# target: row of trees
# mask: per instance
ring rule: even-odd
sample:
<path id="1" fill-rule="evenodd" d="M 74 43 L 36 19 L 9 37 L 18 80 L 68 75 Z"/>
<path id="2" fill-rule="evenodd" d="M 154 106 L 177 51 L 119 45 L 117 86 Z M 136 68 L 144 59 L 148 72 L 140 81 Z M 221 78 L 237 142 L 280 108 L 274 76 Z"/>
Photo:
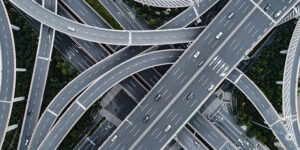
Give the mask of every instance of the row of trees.
<path id="1" fill-rule="evenodd" d="M 257 84 L 272 104 L 279 114 L 282 112 L 282 86 L 276 84 L 276 81 L 282 81 L 283 77 L 283 73 L 285 60 L 285 55 L 280 54 L 280 51 L 288 49 L 290 39 L 292 35 L 295 24 L 295 21 L 290 21 L 283 26 L 286 26 L 282 28 L 269 46 L 265 47 L 263 51 L 256 61 L 247 69 L 246 74 L 250 78 Z M 259 114 L 258 112 L 249 100 L 239 91 L 235 89 L 234 95 L 237 99 L 237 108 L 235 108 L 234 112 L 238 119 L 238 124 L 247 126 L 247 135 L 255 138 L 265 144 L 271 149 L 277 149 L 274 145 L 275 137 L 271 131 L 259 125 L 256 125 L 254 122 L 267 126 L 264 122 L 263 118 Z"/>

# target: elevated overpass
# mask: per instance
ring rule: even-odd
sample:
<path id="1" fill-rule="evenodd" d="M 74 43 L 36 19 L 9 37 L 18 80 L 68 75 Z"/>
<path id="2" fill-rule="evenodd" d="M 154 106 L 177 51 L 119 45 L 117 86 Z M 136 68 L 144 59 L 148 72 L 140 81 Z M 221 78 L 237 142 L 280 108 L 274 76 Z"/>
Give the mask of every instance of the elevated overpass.
<path id="1" fill-rule="evenodd" d="M 47 77 L 50 64 L 53 47 L 55 32 L 56 31 L 45 25 L 41 24 L 40 30 L 39 41 L 36 56 L 29 92 L 25 111 L 24 116 L 21 132 L 19 140 L 18 149 L 26 149 L 25 142 L 27 140 L 29 140 L 37 122 L 39 117 L 46 84 Z M 56 13 L 57 11 L 57 0 L 42 0 L 42 6 Z"/>
<path id="2" fill-rule="evenodd" d="M 273 107 L 272 105 L 262 92 L 247 76 L 237 69 L 234 69 L 227 78 L 233 84 L 241 91 L 242 91 L 255 107 L 263 118 L 268 126 L 269 126 L 271 130 L 277 138 L 282 144 L 286 149 L 296 149 L 297 145 L 293 141 L 294 136 L 287 131 L 283 123 L 282 119 Z"/>
<path id="3" fill-rule="evenodd" d="M 255 2 L 251 0 L 247 1 L 232 0 L 200 35 L 162 79 L 159 82 L 146 96 L 139 106 L 143 107 L 147 107 L 144 113 L 142 108 L 135 107 L 134 111 L 126 118 L 136 125 L 131 126 L 124 121 L 100 148 L 107 149 L 105 148 L 144 149 L 150 149 L 148 148 L 158 149 L 165 146 L 164 143 L 168 143 L 171 138 L 176 134 L 205 101 L 216 87 L 225 79 L 227 74 L 233 70 L 237 64 L 243 60 L 243 53 L 248 54 L 252 49 L 271 29 L 277 25 L 284 15 L 288 13 L 297 1 L 283 1 L 279 4 L 269 0 Z M 163 130 L 167 125 L 172 125 L 172 129 L 168 133 L 164 133 L 164 139 L 157 140 L 151 133 Z M 165 101 L 161 101 L 159 106 L 152 99 L 159 93 L 166 93 Z M 144 116 L 148 114 L 149 109 L 151 109 L 150 115 L 154 114 L 146 125 L 140 122 Z M 264 12 L 262 8 L 268 4 L 272 4 L 272 11 Z M 206 62 L 202 67 L 198 68 L 196 62 L 201 60 L 205 58 Z M 230 12 L 234 12 L 235 17 L 228 21 L 226 18 Z M 145 131 L 136 137 L 128 132 L 136 132 L 140 130 Z M 200 51 L 200 57 L 196 59 L 192 57 L 196 51 Z M 187 100 L 187 95 L 193 91 L 194 98 Z M 222 38 L 218 40 L 215 36 L 223 30 Z M 275 13 L 282 10 L 281 17 L 275 17 Z M 115 142 L 111 140 L 116 134 L 120 138 Z M 295 145 L 285 145 L 289 149 L 294 149 Z M 241 6 L 237 10 L 236 6 Z M 201 83 L 201 88 L 198 87 Z M 186 78 L 190 80 L 185 81 Z M 174 83 L 175 80 L 179 82 Z M 189 66 L 188 68 L 183 66 Z"/>
<path id="4" fill-rule="evenodd" d="M 105 72 L 97 71 L 95 70 L 99 70 L 100 66 L 107 66 L 107 68 L 101 68 L 101 70 L 104 69 L 112 68 L 118 64 L 134 56 L 147 51 L 154 47 L 132 47 L 128 46 L 123 49 L 110 56 L 102 62 L 92 67 L 93 69 L 88 69 L 91 70 L 82 74 L 69 84 L 63 89 L 60 92 L 52 101 L 48 106 L 46 110 L 50 109 L 55 107 L 55 113 L 59 116 L 62 111 L 74 97 L 84 89 L 94 80 L 99 76 Z M 157 29 L 180 28 L 185 27 L 191 23 L 198 18 L 198 15 L 201 15 L 211 8 L 214 5 L 219 1 L 217 0 L 208 2 L 203 1 L 206 7 L 197 7 L 196 11 L 191 7 L 188 8 L 180 14 L 163 25 Z M 35 149 L 37 148 L 44 138 L 58 117 L 54 117 L 47 111 L 45 111 L 41 117 L 33 134 L 32 139 L 33 143 L 30 142 L 29 147 Z M 90 78 L 85 78 L 86 76 L 90 76 Z M 69 93 L 70 89 L 73 92 Z M 87 74 L 92 74 L 91 76 Z"/>
<path id="5" fill-rule="evenodd" d="M 300 146 L 300 133 L 299 126 L 300 128 L 299 117 L 299 110 L 298 106 L 299 103 L 297 98 L 299 70 L 300 53 L 300 20 L 298 20 L 289 46 L 287 55 L 285 63 L 283 80 L 282 97 L 282 102 L 283 118 L 286 122 L 287 126 L 286 126 L 289 133 L 294 135 L 295 138 L 293 139 L 297 144 L 299 148 Z"/>
<path id="6" fill-rule="evenodd" d="M 93 104 L 108 90 L 114 85 L 129 76 L 135 73 L 155 66 L 171 64 L 178 59 L 178 58 L 182 53 L 182 51 L 159 51 L 157 52 L 153 52 L 141 55 L 133 58 L 129 60 L 122 63 L 101 76 L 80 95 L 70 106 L 60 118 L 54 126 L 50 131 L 42 143 L 39 147 L 39 149 L 54 149 L 58 147 L 60 143 L 70 130 L 75 124 L 79 119 L 87 110 Z M 51 114 L 54 115 L 54 113 Z"/>
<path id="7" fill-rule="evenodd" d="M 16 65 L 15 48 L 13 35 L 10 21 L 3 1 L 1 1 L 0 4 L 0 28 L 1 32 L 0 41 L 0 53 L 1 57 L 0 58 L 1 64 L 0 62 L 1 67 L 0 78 L 1 78 L 0 85 L 0 123 L 0 146 L 1 148 L 6 134 L 7 126 L 9 125 L 9 121 L 12 109 L 15 89 L 16 75 Z"/>
<path id="8" fill-rule="evenodd" d="M 85 40 L 100 43 L 110 44 L 117 45 L 148 45 L 171 44 L 192 42 L 200 32 L 201 28 L 197 27 L 193 28 L 167 29 L 161 30 L 151 30 L 143 31 L 133 30 L 135 31 L 127 30 L 119 30 L 105 29 L 78 23 L 57 15 L 45 9 L 32 0 L 10 0 L 10 2 L 23 11 L 35 19 L 48 26 L 56 30 L 69 35 L 75 37 Z"/>

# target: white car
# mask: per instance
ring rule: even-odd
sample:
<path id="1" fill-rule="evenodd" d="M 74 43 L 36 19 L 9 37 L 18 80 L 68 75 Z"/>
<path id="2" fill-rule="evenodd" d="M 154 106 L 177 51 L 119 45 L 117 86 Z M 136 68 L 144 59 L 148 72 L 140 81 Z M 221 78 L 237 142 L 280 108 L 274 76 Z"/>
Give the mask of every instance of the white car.
<path id="1" fill-rule="evenodd" d="M 116 140 L 118 138 L 117 134 L 116 136 L 115 134 L 111 140 L 112 142 Z"/>
<path id="2" fill-rule="evenodd" d="M 200 51 L 196 51 L 193 56 L 195 57 L 193 58 L 197 58 L 200 54 Z"/>
<path id="3" fill-rule="evenodd" d="M 275 15 L 274 17 L 276 18 L 280 16 L 282 12 L 280 9 Z"/>
<path id="4" fill-rule="evenodd" d="M 220 32 L 216 35 L 216 39 L 220 39 L 223 33 L 221 32 Z"/>
<path id="5" fill-rule="evenodd" d="M 208 87 L 208 91 L 212 91 L 214 87 L 214 85 L 212 84 Z"/>
<path id="6" fill-rule="evenodd" d="M 171 128 L 171 125 L 168 125 L 164 130 L 164 132 L 168 132 Z"/>

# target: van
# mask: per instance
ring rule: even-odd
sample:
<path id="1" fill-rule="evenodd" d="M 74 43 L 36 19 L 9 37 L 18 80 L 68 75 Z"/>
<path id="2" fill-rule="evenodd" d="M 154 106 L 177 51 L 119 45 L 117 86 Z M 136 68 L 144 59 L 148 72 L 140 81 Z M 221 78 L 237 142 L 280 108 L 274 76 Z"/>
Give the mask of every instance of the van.
<path id="1" fill-rule="evenodd" d="M 216 35 L 216 39 L 220 39 L 220 37 L 221 37 L 223 33 L 221 32 L 220 32 Z"/>
<path id="2" fill-rule="evenodd" d="M 228 14 L 227 19 L 230 20 L 234 15 L 234 13 L 232 12 Z"/>
<path id="3" fill-rule="evenodd" d="M 74 33 L 75 29 L 75 28 L 69 26 L 66 28 L 70 31 L 73 31 Z"/>

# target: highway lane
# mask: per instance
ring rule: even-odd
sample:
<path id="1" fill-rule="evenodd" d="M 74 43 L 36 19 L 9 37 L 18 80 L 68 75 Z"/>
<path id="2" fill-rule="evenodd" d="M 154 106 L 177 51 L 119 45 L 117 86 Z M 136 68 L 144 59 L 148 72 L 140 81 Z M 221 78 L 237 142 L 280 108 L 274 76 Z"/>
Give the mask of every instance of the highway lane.
<path id="1" fill-rule="evenodd" d="M 132 30 L 124 31 L 105 29 L 81 24 L 59 16 L 43 8 L 36 3 L 31 0 L 10 0 L 14 5 L 35 19 L 56 30 L 61 32 L 81 39 L 99 43 L 111 44 L 116 45 L 145 45 L 166 44 L 185 43 L 193 41 L 195 37 L 200 33 L 199 28 L 185 28 L 154 31 L 153 30 L 143 31 L 130 31 Z"/>
<path id="2" fill-rule="evenodd" d="M 99 27 L 108 28 L 112 28 L 109 26 L 105 25 L 106 23 L 99 15 L 94 12 L 92 8 L 90 8 L 88 4 L 82 0 L 74 2 L 68 1 L 70 0 L 64 0 L 66 1 L 61 1 L 64 5 L 65 6 L 67 7 L 82 20 L 82 22 L 86 23 L 90 25 L 96 25 Z M 100 54 L 105 57 L 113 53 L 109 51 L 107 51 L 104 47 L 104 45 L 96 43 L 81 40 L 74 38 L 79 41 L 77 42 L 80 43 L 80 42 L 83 44 L 79 44 L 83 47 L 83 50 L 87 49 L 86 50 L 85 52 L 93 58 L 94 58 L 95 62 L 100 61 L 104 58 L 97 59 L 97 55 Z M 132 95 L 133 99 L 136 101 L 140 100 L 146 93 L 146 91 L 142 92 L 141 91 L 144 87 L 133 77 L 131 77 L 121 82 L 122 88 L 126 87 L 128 89 L 124 90 L 130 95 Z M 140 52 L 136 51 L 136 55 Z M 144 48 L 147 49 L 147 47 Z M 88 17 L 85 16 L 90 16 Z"/>
<path id="3" fill-rule="evenodd" d="M 188 23 L 189 24 L 190 24 L 198 18 L 203 15 L 206 11 L 215 5 L 219 0 L 201 0 L 203 1 L 199 2 L 199 5 L 195 5 L 191 6 L 185 10 L 179 15 L 178 15 L 169 21 L 167 22 L 174 22 L 171 24 L 167 23 L 161 26 L 160 28 L 162 29 L 173 28 L 169 26 L 173 24 L 177 25 L 184 24 Z"/>
<path id="4" fill-rule="evenodd" d="M 147 148 L 152 147 L 149 145 L 154 145 L 158 148 L 164 143 L 168 143 L 169 139 L 176 134 L 176 133 L 192 115 L 203 103 L 217 86 L 224 80 L 227 73 L 226 68 L 230 71 L 243 59 L 242 53 L 244 49 L 246 54 L 249 53 L 252 48 L 279 22 L 282 17 L 278 18 L 269 16 L 264 13 L 261 8 L 256 5 L 253 1 L 240 1 L 235 1 L 231 1 L 231 4 L 241 6 L 235 10 L 240 12 L 234 13 L 235 15 L 249 11 L 247 16 L 243 19 L 242 23 L 236 27 L 227 23 L 223 24 L 226 28 L 223 30 L 219 28 L 221 31 L 231 31 L 230 36 L 222 46 L 218 48 L 217 52 L 214 56 L 214 60 L 210 61 L 209 65 L 204 68 L 201 72 L 196 73 L 196 77 L 192 77 L 196 81 L 202 85 L 200 89 L 196 82 L 194 82 L 189 85 L 185 84 L 189 88 L 181 90 L 181 94 L 176 97 L 177 101 L 173 100 L 174 104 L 170 104 L 160 116 L 160 118 L 154 118 L 159 122 L 153 122 L 139 139 L 131 146 L 137 148 Z M 280 5 L 283 17 L 296 3 L 296 1 L 283 1 L 280 3 L 270 2 L 269 5 Z M 153 141 L 154 137 L 149 136 L 156 130 L 162 131 L 164 127 L 171 124 L 174 129 L 169 131 L 164 139 L 159 138 Z M 187 108 L 179 112 L 172 123 L 172 115 L 169 119 L 168 117 L 173 111 L 183 109 L 181 108 Z M 187 95 L 191 92 L 193 92 L 195 97 L 190 100 L 186 100 Z M 294 149 L 295 145 L 287 143 L 283 143 L 289 149 Z M 207 46 L 213 48 L 215 44 Z M 214 42 L 209 40 L 208 44 Z M 194 68 L 188 67 L 191 71 Z M 233 19 L 232 17 L 231 21 L 226 21 L 230 23 Z M 218 22 L 222 22 L 221 18 Z M 205 29 L 209 29 L 212 25 Z M 225 19 L 227 16 L 222 17 Z M 204 30 L 203 35 L 206 33 Z M 241 5 L 237 4 L 241 2 Z M 224 14 L 230 14 L 228 12 Z M 231 11 L 234 11 L 232 8 Z M 203 90 L 198 91 L 199 89 Z"/>
<path id="5" fill-rule="evenodd" d="M 81 50 L 86 54 L 93 60 L 92 64 L 94 64 L 102 60 L 110 54 L 111 52 L 107 50 L 104 46 L 104 45 L 96 43 L 86 41 L 75 38 L 71 38 L 73 42 L 74 41 L 75 45 L 72 45 L 77 48 L 81 51 Z M 86 22 L 92 23 L 92 19 L 85 19 L 87 18 L 96 17 L 98 18 L 94 18 L 93 24 L 95 24 L 102 27 L 107 27 L 107 25 L 105 25 L 105 21 L 99 21 L 97 20 L 102 20 L 102 18 L 97 16 L 86 3 L 82 1 L 78 1 L 73 3 L 72 4 L 68 1 L 64 2 L 64 6 L 66 6 L 70 5 L 68 8 L 72 7 L 75 12 L 78 16 L 83 22 L 88 21 Z M 147 92 L 143 86 L 132 77 L 130 77 L 120 83 L 121 87 L 130 95 L 132 99 L 136 101 L 144 96 Z M 74 19 L 64 8 L 60 9 L 59 13 L 62 13 L 63 16 L 68 18 L 74 20 Z M 80 9 L 84 9 L 84 13 L 87 16 L 91 14 L 92 14 L 91 17 L 85 17 L 85 16 L 81 14 L 83 13 Z M 136 51 L 136 55 L 140 52 Z M 124 55 L 127 56 L 126 52 Z M 75 54 L 77 53 L 71 53 L 73 54 L 71 55 Z M 102 24 L 104 25 L 100 25 L 100 23 Z M 132 48 L 136 48 L 138 47 L 134 47 Z"/>
<path id="6" fill-rule="evenodd" d="M 266 122 L 266 123 L 271 129 L 274 134 L 286 149 L 295 149 L 295 143 L 293 143 L 292 139 L 292 135 L 288 133 L 285 127 L 282 122 L 282 119 L 262 92 L 251 80 L 240 71 L 236 69 L 228 76 L 228 80 L 232 82 L 238 88 L 239 88 L 252 103 Z"/>
<path id="7" fill-rule="evenodd" d="M 93 65 L 93 60 L 86 54 L 81 50 L 78 47 L 74 41 L 75 40 L 69 39 L 72 38 L 68 36 L 59 32 L 56 32 L 55 37 L 54 46 L 57 51 L 62 55 L 64 59 L 70 63 L 74 68 L 80 72 L 81 72 Z M 33 28 L 33 29 L 37 31 L 37 32 L 40 31 L 40 23 L 24 13 L 20 10 L 17 9 L 20 15 L 21 14 L 22 15 Z M 64 15 L 64 11 L 60 4 L 59 6 L 58 4 L 58 12 L 56 12 L 60 15 Z"/>
<path id="8" fill-rule="evenodd" d="M 145 131 L 152 123 L 156 127 L 152 130 L 163 130 L 160 128 L 164 128 L 168 125 L 167 122 L 180 126 L 179 121 L 183 121 L 183 119 L 188 117 L 179 117 L 183 111 L 179 112 L 175 111 L 184 108 L 191 110 L 198 105 L 196 104 L 202 101 L 193 99 L 187 104 L 185 99 L 189 92 L 193 91 L 195 95 L 199 95 L 193 90 L 183 93 L 179 101 L 181 102 L 176 109 L 171 109 L 167 114 L 172 114 L 171 119 L 165 119 L 166 124 L 162 125 L 154 121 L 159 114 L 158 112 L 164 112 L 170 105 L 176 101 L 172 101 L 176 95 L 181 94 L 181 88 L 186 86 L 188 81 L 190 84 L 193 80 L 198 82 L 194 82 L 196 85 L 201 80 L 205 81 L 202 85 L 206 88 L 210 85 L 209 76 L 215 76 L 214 72 L 194 80 L 193 76 L 196 72 L 202 71 L 203 66 L 199 71 L 198 63 L 202 60 L 207 60 L 219 45 L 223 42 L 224 38 L 217 40 L 215 37 L 220 31 L 224 31 L 222 36 L 226 37 L 233 32 L 225 29 L 230 28 L 234 28 L 239 25 L 233 22 L 239 22 L 245 18 L 250 9 L 246 4 L 243 9 L 248 10 L 241 13 L 235 13 L 235 17 L 230 20 L 225 19 L 231 11 L 230 7 L 235 7 L 235 4 L 231 4 L 226 6 L 220 14 L 204 31 L 189 48 L 176 64 L 168 72 L 159 82 L 149 94 L 145 97 L 143 102 L 139 105 L 147 108 L 143 109 L 136 108 L 127 119 L 134 123 L 136 126 L 129 126 L 126 122 L 122 123 L 118 130 L 113 134 L 121 137 L 114 145 L 109 139 L 102 148 L 109 148 L 114 149 L 121 142 L 125 149 L 131 146 L 133 142 L 138 142 L 137 137 L 133 138 L 133 135 L 127 133 L 131 130 L 137 130 Z M 144 124 L 142 122 L 143 117 L 149 113 L 150 114 L 157 113 L 149 119 L 150 125 Z M 160 101 L 160 105 L 153 101 L 153 99 L 158 93 L 162 93 L 164 98 Z M 159 149 L 165 141 L 160 142 L 162 143 L 153 143 L 145 144 L 154 146 Z M 200 51 L 200 55 L 198 58 L 194 58 L 195 51 Z M 122 140 L 122 136 L 131 136 L 130 140 Z M 150 134 L 155 131 L 150 131 L 148 137 L 151 138 Z M 207 90 L 202 90 L 204 96 Z M 222 64 L 224 68 L 221 71 L 221 73 L 226 66 Z M 200 89 L 198 87 L 190 89 Z M 252 5 L 249 1 L 247 4 Z M 172 119 L 174 115 L 176 119 Z M 212 70 L 209 68 L 205 70 Z M 184 66 L 190 66 L 187 68 Z M 167 141 L 169 138 L 165 138 Z"/>
<path id="9" fill-rule="evenodd" d="M 79 50 L 82 51 L 88 55 L 93 61 L 93 63 L 95 63 L 102 60 L 106 57 L 108 56 L 108 50 L 102 45 L 92 42 L 87 41 L 72 37 L 69 38 L 73 41 L 74 41 L 75 45 L 74 46 L 78 47 Z M 59 9 L 59 14 L 67 18 L 72 20 L 76 20 L 65 8 L 61 6 L 61 9 Z"/>
<path id="10" fill-rule="evenodd" d="M 218 111 L 213 117 L 214 122 L 213 123 L 228 139 L 238 147 L 242 148 L 243 149 L 254 149 L 257 147 L 254 147 L 248 142 L 244 138 L 238 131 L 238 129 L 236 129 L 234 125 L 233 126 L 229 119 L 224 115 L 222 111 Z"/>
<path id="11" fill-rule="evenodd" d="M 91 141 L 86 140 L 86 137 L 85 140 L 81 145 L 75 147 L 74 150 L 83 150 L 81 149 L 88 150 L 96 150 L 106 139 L 113 131 L 113 130 L 117 127 L 113 125 L 113 124 L 106 120 L 103 121 L 103 122 L 89 138 L 94 142 L 95 142 L 96 146 L 94 146 L 89 142 Z"/>
<path id="12" fill-rule="evenodd" d="M 77 18 L 78 18 L 84 23 L 90 25 L 96 26 L 102 28 L 111 29 L 111 26 L 101 17 L 94 12 L 92 8 L 90 8 L 88 4 L 83 0 L 73 1 L 65 0 L 59 2 L 61 3 L 75 14 Z M 113 51 L 116 51 L 109 46 L 97 43 L 81 40 L 77 38 L 74 38 L 81 46 L 83 50 L 86 50 L 86 53 L 91 57 L 97 62 L 100 61 L 106 57 Z M 73 17 L 72 20 L 76 20 Z"/>
<path id="13" fill-rule="evenodd" d="M 185 128 L 184 128 L 176 135 L 175 140 L 185 148 L 185 149 L 190 150 L 208 150 L 208 148 L 200 141 L 189 131 Z"/>
<path id="14" fill-rule="evenodd" d="M 11 26 L 5 6 L 3 1 L 1 1 L 0 4 L 0 28 L 1 32 L 0 41 L 0 57 L 2 62 L 0 63 L 1 67 L 1 71 L 0 75 L 1 80 L 0 87 L 0 123 L 1 121 L 0 128 L 0 146 L 1 148 L 6 134 L 7 125 L 8 127 L 12 108 L 15 89 L 16 71 L 16 67 L 15 48 L 13 35 Z"/>
<path id="15" fill-rule="evenodd" d="M 19 140 L 18 149 L 26 149 L 26 140 L 30 140 L 31 136 L 39 117 L 40 111 L 45 89 L 48 72 L 50 64 L 54 39 L 55 31 L 47 26 L 41 24 L 40 31 L 39 41 L 34 68 L 31 82 L 25 111 L 24 116 L 21 132 Z M 57 1 L 49 0 L 42 0 L 43 7 L 44 7 L 56 13 L 57 13 Z"/>
<path id="16" fill-rule="evenodd" d="M 129 12 L 128 8 L 125 8 L 123 2 L 118 0 L 117 1 L 105 0 L 98 0 L 109 12 L 122 27 L 123 29 L 128 30 L 142 30 L 149 29 L 149 27 L 144 24 L 139 18 L 137 18 L 135 14 L 131 12 Z"/>
<path id="17" fill-rule="evenodd" d="M 110 13 L 119 23 L 125 30 L 140 30 L 144 29 L 145 30 L 149 29 L 149 27 L 144 25 L 130 10 L 129 8 L 124 8 L 127 6 L 121 1 L 113 1 L 113 2 L 109 0 L 99 0 L 99 1 Z M 194 7 L 194 6 L 189 8 L 190 11 L 185 11 L 179 15 L 178 16 L 159 28 L 157 29 L 160 29 L 175 28 L 171 26 L 186 26 L 186 24 L 189 24 L 197 18 L 213 6 L 218 0 L 205 0 L 201 2 L 200 3 L 201 7 Z M 157 74 L 155 68 L 154 70 L 150 69 L 140 72 L 137 75 L 147 84 L 149 88 L 152 88 L 159 79 L 160 79 L 161 75 Z M 177 23 L 180 21 L 181 25 Z M 195 16 L 191 15 L 195 14 Z"/>
<path id="18" fill-rule="evenodd" d="M 100 67 L 100 63 L 92 67 L 94 71 L 87 71 L 86 73 L 82 73 L 80 76 L 75 79 L 64 88 L 60 92 L 52 101 L 47 108 L 47 110 L 51 110 L 50 107 L 57 108 L 57 112 L 53 113 L 58 116 L 62 111 L 75 96 L 79 93 L 102 73 L 98 71 Z M 50 129 L 57 117 L 52 114 L 48 111 L 45 111 L 37 125 L 36 129 L 33 134 L 34 142 L 32 146 L 35 150 L 44 138 Z M 109 61 L 113 64 L 117 65 L 117 64 L 138 54 L 149 50 L 154 47 L 149 47 L 146 50 L 145 47 L 125 47 L 129 50 L 121 50 L 112 56 L 108 57 L 108 61 Z M 185 27 L 198 17 L 189 14 L 189 13 L 182 13 L 165 24 L 162 28 L 174 28 Z M 131 90 L 130 86 L 131 86 L 132 82 L 129 84 L 123 84 L 124 87 L 132 92 L 134 91 L 144 95 L 145 91 L 141 88 L 138 90 Z M 211 6 L 215 4 L 215 3 L 207 3 L 207 8 L 199 8 L 198 14 L 202 14 L 208 10 Z M 177 24 L 185 17 L 179 17 L 188 15 L 190 22 L 188 22 Z M 136 97 L 137 101 L 144 97 Z M 58 109 L 57 107 L 58 102 L 60 107 Z M 86 76 L 90 77 L 87 80 Z M 104 62 L 103 66 L 106 66 Z M 68 91 L 71 90 L 71 93 Z M 63 96 L 67 96 L 66 98 Z M 64 101 L 60 100 L 63 99 Z M 31 148 L 31 142 L 30 145 Z"/>
<path id="19" fill-rule="evenodd" d="M 162 65 L 170 64 L 177 60 L 178 56 L 182 55 L 182 51 L 162 51 L 158 52 L 153 52 L 138 56 L 131 59 L 117 66 L 98 78 L 86 91 L 79 96 L 57 122 L 39 147 L 39 149 L 55 149 L 66 135 L 72 127 L 89 107 L 109 89 L 116 84 L 121 80 L 139 71 L 152 67 Z"/>
<path id="20" fill-rule="evenodd" d="M 297 88 L 299 70 L 300 52 L 300 41 L 299 43 L 300 37 L 299 32 L 300 26 L 300 22 L 299 19 L 296 26 L 289 46 L 285 64 L 283 81 L 282 96 L 282 108 L 285 121 L 286 119 L 287 126 L 286 126 L 289 133 L 293 134 L 295 137 L 295 141 L 297 144 L 299 148 L 300 146 L 300 134 L 299 127 L 300 129 L 298 113 L 299 110 L 297 106 L 298 106 L 297 92 L 298 86 Z"/>
<path id="21" fill-rule="evenodd" d="M 42 141 L 46 135 L 57 118 L 64 109 L 72 100 L 78 94 L 91 84 L 94 80 L 108 71 L 112 68 L 125 61 L 132 57 L 136 56 L 136 51 L 139 51 L 139 49 L 130 49 L 128 50 L 123 50 L 119 51 L 114 54 L 109 56 L 88 69 L 87 69 L 64 87 L 54 98 L 51 102 L 47 107 L 40 119 L 33 134 L 32 139 L 29 145 L 30 149 L 36 149 Z M 146 94 L 146 91 L 140 88 L 137 92 Z M 129 87 L 134 85 L 123 84 L 126 89 L 130 89 Z M 122 57 L 126 55 L 128 57 Z M 136 97 L 139 98 L 141 97 Z"/>
<path id="22" fill-rule="evenodd" d="M 150 28 L 144 24 L 140 19 L 136 17 L 134 13 L 130 11 L 130 9 L 121 1 L 113 1 L 113 2 L 110 0 L 99 0 L 99 1 L 110 13 L 119 23 L 125 30 L 145 30 Z M 137 76 L 142 80 L 148 85 L 149 89 L 153 87 L 156 82 L 153 81 L 160 79 L 161 75 L 157 73 L 157 72 L 154 67 L 153 69 L 148 69 L 144 71 L 138 73 Z"/>
<path id="23" fill-rule="evenodd" d="M 231 143 L 229 139 L 228 139 L 212 124 L 201 114 L 200 113 L 196 113 L 191 119 L 188 124 L 207 142 L 211 147 L 217 150 L 224 149 L 232 150 L 233 149 L 237 149 L 237 147 Z"/>

